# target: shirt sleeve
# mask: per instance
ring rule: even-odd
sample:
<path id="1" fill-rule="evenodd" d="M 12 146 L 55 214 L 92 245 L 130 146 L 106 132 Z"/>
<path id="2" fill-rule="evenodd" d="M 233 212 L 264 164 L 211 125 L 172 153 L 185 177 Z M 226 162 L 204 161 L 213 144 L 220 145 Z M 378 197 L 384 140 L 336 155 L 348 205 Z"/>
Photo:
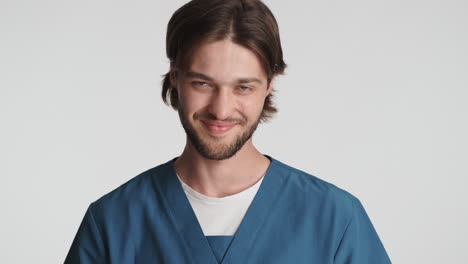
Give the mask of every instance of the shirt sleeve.
<path id="1" fill-rule="evenodd" d="M 88 208 L 84 217 L 81 223 L 77 233 L 74 239 L 70 249 L 64 262 L 66 264 L 79 264 L 104 263 L 106 262 L 105 257 L 104 246 L 101 234 L 99 229 L 94 218 L 92 211 L 92 203 Z"/>
<path id="2" fill-rule="evenodd" d="M 352 204 L 353 204 L 352 215 L 347 227 L 342 237 L 334 258 L 334 263 L 339 264 L 386 264 L 391 263 L 390 259 L 386 252 L 384 247 L 377 234 L 364 208 L 361 203 L 357 198 L 353 197 Z"/>

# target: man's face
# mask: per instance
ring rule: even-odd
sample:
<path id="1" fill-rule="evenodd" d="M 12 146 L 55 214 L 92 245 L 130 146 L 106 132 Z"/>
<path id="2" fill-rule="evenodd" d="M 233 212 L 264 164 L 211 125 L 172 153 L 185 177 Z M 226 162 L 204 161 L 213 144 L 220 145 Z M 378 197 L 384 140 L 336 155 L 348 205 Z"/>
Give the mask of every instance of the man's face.
<path id="1" fill-rule="evenodd" d="M 191 143 L 204 158 L 215 160 L 221 160 L 229 158 L 238 152 L 251 137 L 258 125 L 266 96 L 271 92 L 271 83 L 267 90 L 267 78 L 260 61 L 252 51 L 229 40 L 223 40 L 201 44 L 193 53 L 190 66 L 186 72 L 178 72 L 176 84 L 179 97 L 179 115 L 183 126 Z"/>

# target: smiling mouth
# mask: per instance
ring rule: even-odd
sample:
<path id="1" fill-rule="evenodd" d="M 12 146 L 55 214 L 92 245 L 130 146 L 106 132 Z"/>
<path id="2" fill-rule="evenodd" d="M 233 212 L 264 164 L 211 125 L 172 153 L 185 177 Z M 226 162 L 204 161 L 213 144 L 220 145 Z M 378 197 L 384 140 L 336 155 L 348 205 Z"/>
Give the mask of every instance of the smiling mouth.
<path id="1" fill-rule="evenodd" d="M 235 126 L 238 124 L 236 123 L 222 122 L 218 121 L 202 120 L 202 122 L 205 127 L 210 133 L 216 135 L 220 135 L 224 134 L 230 130 Z"/>

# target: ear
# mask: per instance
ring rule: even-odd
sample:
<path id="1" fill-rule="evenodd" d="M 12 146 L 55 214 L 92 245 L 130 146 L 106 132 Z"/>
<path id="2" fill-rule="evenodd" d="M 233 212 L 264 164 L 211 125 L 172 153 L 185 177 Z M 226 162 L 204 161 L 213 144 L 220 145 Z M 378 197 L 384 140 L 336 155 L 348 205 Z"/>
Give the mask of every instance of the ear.
<path id="1" fill-rule="evenodd" d="M 270 95 L 273 89 L 273 85 L 276 79 L 275 77 L 271 77 L 273 78 L 271 79 L 267 88 L 267 96 Z"/>
<path id="2" fill-rule="evenodd" d="M 173 88 L 177 89 L 178 85 L 177 87 L 177 72 L 175 68 L 171 65 L 170 68 L 169 75 L 169 79 L 170 83 Z"/>

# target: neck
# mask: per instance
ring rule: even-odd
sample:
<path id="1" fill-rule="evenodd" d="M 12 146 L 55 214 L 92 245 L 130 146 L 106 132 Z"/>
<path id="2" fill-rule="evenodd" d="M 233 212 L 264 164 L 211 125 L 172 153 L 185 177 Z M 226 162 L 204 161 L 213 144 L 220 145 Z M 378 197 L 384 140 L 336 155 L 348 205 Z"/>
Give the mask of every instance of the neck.
<path id="1" fill-rule="evenodd" d="M 238 193 L 250 187 L 260 180 L 270 165 L 270 160 L 263 155 L 253 146 L 252 139 L 249 139 L 239 151 L 235 155 L 228 159 L 222 160 L 210 160 L 203 157 L 198 152 L 188 140 L 183 152 L 174 163 L 174 167 L 181 180 L 195 190 L 209 197 L 222 197 Z"/>

